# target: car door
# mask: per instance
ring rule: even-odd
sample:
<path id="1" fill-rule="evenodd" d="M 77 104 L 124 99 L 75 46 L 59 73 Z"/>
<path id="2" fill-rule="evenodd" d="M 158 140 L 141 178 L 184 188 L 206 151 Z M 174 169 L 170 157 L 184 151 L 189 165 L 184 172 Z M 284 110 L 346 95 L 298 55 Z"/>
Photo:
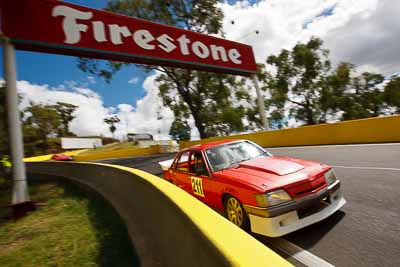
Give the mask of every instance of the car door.
<path id="1" fill-rule="evenodd" d="M 191 152 L 189 151 L 184 151 L 179 155 L 177 160 L 173 168 L 172 177 L 173 175 L 173 181 L 177 186 L 191 194 L 190 176 L 192 175 L 189 172 L 189 157 Z"/>
<path id="2" fill-rule="evenodd" d="M 215 206 L 215 205 L 219 200 L 217 185 L 216 181 L 210 176 L 210 173 L 204 158 L 200 151 L 195 151 L 190 155 L 189 168 L 189 173 L 192 175 L 189 177 L 191 185 L 191 194 L 200 200 L 211 206 Z"/>

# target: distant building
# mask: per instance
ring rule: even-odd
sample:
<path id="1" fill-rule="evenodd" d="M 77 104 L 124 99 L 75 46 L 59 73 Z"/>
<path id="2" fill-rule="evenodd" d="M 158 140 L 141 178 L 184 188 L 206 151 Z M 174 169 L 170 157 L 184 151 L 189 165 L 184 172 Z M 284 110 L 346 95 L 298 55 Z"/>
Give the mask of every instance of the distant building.
<path id="1" fill-rule="evenodd" d="M 135 146 L 141 148 L 147 148 L 154 145 L 158 145 L 161 147 L 161 151 L 164 153 L 172 152 L 176 152 L 179 150 L 179 146 L 177 142 L 174 140 L 154 140 L 153 136 L 151 134 L 143 133 L 133 134 L 135 133 L 128 133 L 127 135 L 128 141 L 133 142 L 135 142 Z"/>
<path id="2" fill-rule="evenodd" d="M 133 134 L 135 133 L 128 133 L 127 136 L 128 141 L 150 141 L 154 140 L 153 136 L 151 134 L 143 133 Z"/>

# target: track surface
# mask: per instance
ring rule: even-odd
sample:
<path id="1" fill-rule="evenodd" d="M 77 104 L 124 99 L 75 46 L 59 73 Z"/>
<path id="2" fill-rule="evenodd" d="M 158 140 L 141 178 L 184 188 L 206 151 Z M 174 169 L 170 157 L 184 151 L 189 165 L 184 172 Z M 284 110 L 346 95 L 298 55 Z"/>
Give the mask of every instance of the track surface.
<path id="1" fill-rule="evenodd" d="M 342 185 L 347 203 L 342 210 L 325 220 L 284 237 L 287 240 L 336 266 L 400 266 L 400 144 L 370 144 L 368 145 L 317 146 L 306 147 L 276 148 L 266 149 L 275 154 L 319 161 L 333 166 L 337 175 L 342 180 Z M 158 175 L 162 174 L 157 162 L 172 158 L 175 154 L 165 154 L 144 157 L 113 159 L 102 162 L 127 166 L 137 168 Z"/>

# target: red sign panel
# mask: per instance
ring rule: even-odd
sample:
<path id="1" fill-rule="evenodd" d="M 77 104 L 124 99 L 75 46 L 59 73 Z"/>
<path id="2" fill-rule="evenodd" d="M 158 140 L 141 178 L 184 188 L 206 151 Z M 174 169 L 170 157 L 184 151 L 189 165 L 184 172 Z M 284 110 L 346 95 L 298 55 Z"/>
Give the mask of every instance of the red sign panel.
<path id="1" fill-rule="evenodd" d="M 132 62 L 137 63 L 199 69 L 203 70 L 244 75 L 250 75 L 256 72 L 256 65 L 252 49 L 250 46 L 206 35 L 130 17 L 54 0 L 0 0 L 1 18 L 1 30 L 4 35 L 11 39 L 18 49 L 70 55 Z"/>

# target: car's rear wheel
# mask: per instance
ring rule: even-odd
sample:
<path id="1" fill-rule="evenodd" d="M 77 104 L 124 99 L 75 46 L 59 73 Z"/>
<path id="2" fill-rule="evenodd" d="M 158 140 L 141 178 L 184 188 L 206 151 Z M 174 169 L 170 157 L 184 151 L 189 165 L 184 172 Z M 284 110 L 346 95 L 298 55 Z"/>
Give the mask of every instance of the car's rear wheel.
<path id="1" fill-rule="evenodd" d="M 225 201 L 225 210 L 227 218 L 233 223 L 238 226 L 244 229 L 247 227 L 248 219 L 247 215 L 241 204 L 239 200 L 232 196 L 228 196 Z"/>

